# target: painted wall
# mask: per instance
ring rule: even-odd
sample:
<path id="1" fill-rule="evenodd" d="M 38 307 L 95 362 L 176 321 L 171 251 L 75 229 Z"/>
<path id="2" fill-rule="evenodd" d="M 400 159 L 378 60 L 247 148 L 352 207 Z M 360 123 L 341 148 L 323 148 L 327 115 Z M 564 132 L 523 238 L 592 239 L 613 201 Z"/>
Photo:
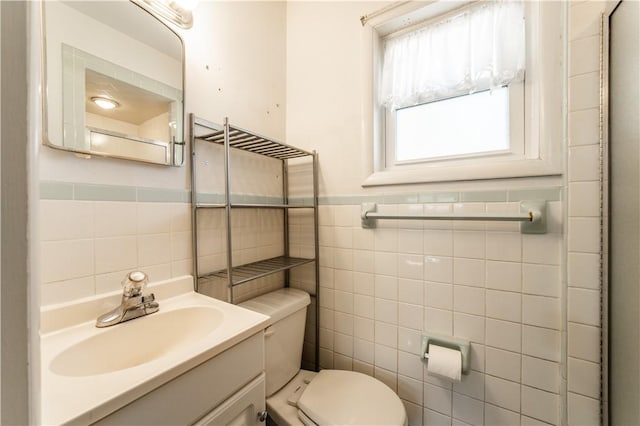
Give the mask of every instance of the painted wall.
<path id="1" fill-rule="evenodd" d="M 360 16 L 381 8 L 381 2 L 289 2 L 287 8 L 287 142 L 320 152 L 321 183 L 320 240 L 321 251 L 320 338 L 321 367 L 357 370 L 379 378 L 400 394 L 413 424 L 561 424 L 563 417 L 564 379 L 562 275 L 564 218 L 562 177 L 448 183 L 363 189 L 367 144 L 361 100 L 368 89 L 362 84 L 363 48 Z M 546 235 L 521 235 L 517 227 L 509 224 L 436 222 L 381 222 L 376 230 L 360 228 L 360 203 L 365 200 L 381 203 L 380 210 L 401 213 L 518 211 L 518 201 L 528 197 L 549 199 L 550 229 Z M 472 342 L 472 373 L 456 384 L 428 376 L 420 356 L 420 334 L 431 332 L 465 338 Z"/>
<path id="2" fill-rule="evenodd" d="M 287 11 L 287 142 L 306 149 L 318 149 L 320 157 L 320 191 L 322 195 L 353 195 L 407 192 L 407 186 L 400 185 L 374 188 L 361 188 L 367 169 L 371 167 L 367 154 L 372 141 L 366 137 L 371 132 L 364 128 L 367 119 L 362 100 L 368 98 L 367 75 L 369 65 L 362 60 L 369 55 L 364 50 L 367 45 L 363 39 L 368 33 L 361 28 L 360 17 L 389 4 L 384 2 L 289 2 Z M 411 186 L 412 190 L 431 191 L 487 190 L 508 188 L 561 186 L 562 178 L 556 177 L 471 182 L 466 181 L 437 183 L 427 185 Z M 327 22 L 331 22 L 331 31 L 327 30 Z M 563 144 L 559 136 L 555 143 Z"/>
<path id="3" fill-rule="evenodd" d="M 41 258 L 42 304 L 59 303 L 119 288 L 121 279 L 128 270 L 140 268 L 147 271 L 153 281 L 191 273 L 191 231 L 189 197 L 190 183 L 189 167 L 167 167 L 94 157 L 90 159 L 80 158 L 71 153 L 42 147 L 39 154 L 39 168 L 41 184 L 40 220 L 42 231 Z M 193 29 L 181 31 L 186 47 L 186 111 L 220 124 L 227 115 L 238 125 L 278 139 L 283 139 L 285 131 L 285 7 L 283 3 L 269 2 L 202 2 L 196 10 Z M 236 163 L 240 169 L 255 170 L 241 158 Z M 251 188 L 251 179 L 245 179 L 242 188 Z"/>

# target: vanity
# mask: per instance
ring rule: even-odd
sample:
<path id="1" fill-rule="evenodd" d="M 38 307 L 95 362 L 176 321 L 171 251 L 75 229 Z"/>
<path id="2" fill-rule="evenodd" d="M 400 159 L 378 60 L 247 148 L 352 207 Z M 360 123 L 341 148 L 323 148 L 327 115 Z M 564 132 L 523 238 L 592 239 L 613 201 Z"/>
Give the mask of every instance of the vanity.
<path id="1" fill-rule="evenodd" d="M 156 301 L 142 298 L 144 315 L 124 322 L 115 321 L 124 292 L 104 293 L 67 303 L 42 307 L 40 326 L 40 423 L 50 425 L 66 424 L 135 425 L 185 425 L 260 424 L 265 421 L 264 332 L 268 317 L 194 292 L 193 276 L 188 275 L 149 285 Z M 184 111 L 185 67 L 184 44 L 179 32 L 189 26 L 170 21 L 167 17 L 188 15 L 182 10 L 162 11 L 174 3 L 146 0 L 79 2 L 55 1 L 40 2 L 39 12 L 42 38 L 42 132 L 44 146 L 72 153 L 79 158 L 105 157 L 145 163 L 139 174 L 166 168 L 169 177 L 161 179 L 161 186 L 174 175 L 170 168 L 185 165 Z"/>
<path id="2" fill-rule="evenodd" d="M 260 424 L 265 419 L 264 350 L 264 330 L 268 317 L 194 292 L 192 276 L 185 276 L 150 285 L 148 289 L 154 293 L 161 308 L 158 312 L 109 327 L 96 328 L 96 317 L 120 303 L 121 292 L 115 292 L 60 305 L 43 308 L 41 312 L 42 329 L 41 334 L 42 405 L 41 420 L 43 424 L 156 425 L 183 425 Z"/>

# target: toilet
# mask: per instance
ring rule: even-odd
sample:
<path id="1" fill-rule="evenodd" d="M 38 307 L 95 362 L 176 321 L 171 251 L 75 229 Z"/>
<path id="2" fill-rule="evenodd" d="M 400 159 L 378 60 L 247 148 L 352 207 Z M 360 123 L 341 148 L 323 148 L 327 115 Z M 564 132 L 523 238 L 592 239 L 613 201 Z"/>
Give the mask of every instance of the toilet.
<path id="1" fill-rule="evenodd" d="M 358 372 L 338 370 L 322 370 L 318 373 L 300 369 L 307 307 L 310 303 L 310 297 L 306 292 L 296 289 L 285 288 L 242 302 L 240 306 L 270 317 L 265 333 L 265 358 L 267 410 L 272 420 L 280 426 L 297 424 L 312 425 L 407 425 L 408 421 L 405 409 L 399 397 L 387 386 L 375 378 Z"/>

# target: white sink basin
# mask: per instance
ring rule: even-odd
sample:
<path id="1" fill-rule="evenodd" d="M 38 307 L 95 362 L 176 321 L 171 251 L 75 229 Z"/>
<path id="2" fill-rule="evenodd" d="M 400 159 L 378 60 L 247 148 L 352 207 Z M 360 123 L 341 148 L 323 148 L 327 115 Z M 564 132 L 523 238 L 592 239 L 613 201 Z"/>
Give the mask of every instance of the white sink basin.
<path id="1" fill-rule="evenodd" d="M 149 285 L 149 291 L 155 293 L 161 311 L 106 328 L 95 328 L 95 318 L 120 303 L 121 293 L 116 292 L 42 309 L 41 316 L 41 406 L 39 424 L 91 424 L 123 407 L 261 331 L 266 325 L 269 317 L 193 292 L 193 278 L 188 275 Z"/>
<path id="2" fill-rule="evenodd" d="M 221 325 L 224 320 L 224 313 L 215 307 L 201 306 L 194 306 L 164 312 L 162 311 L 109 327 L 99 334 L 91 336 L 74 344 L 56 356 L 50 364 L 50 369 L 53 373 L 64 376 L 78 376 L 97 375 L 134 367 L 165 355 L 173 350 L 181 348 L 203 338 Z"/>

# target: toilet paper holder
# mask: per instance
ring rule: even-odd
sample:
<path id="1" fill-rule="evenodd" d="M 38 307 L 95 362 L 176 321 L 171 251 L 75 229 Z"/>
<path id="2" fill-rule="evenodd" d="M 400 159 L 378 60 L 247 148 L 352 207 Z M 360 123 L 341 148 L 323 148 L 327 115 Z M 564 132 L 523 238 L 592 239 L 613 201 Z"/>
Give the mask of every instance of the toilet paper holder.
<path id="1" fill-rule="evenodd" d="M 452 349 L 461 351 L 462 361 L 462 374 L 468 374 L 470 369 L 470 343 L 465 340 L 452 337 L 434 334 L 427 335 L 422 335 L 421 353 L 424 359 L 428 359 L 429 354 L 428 353 L 429 344 L 433 344 Z"/>

